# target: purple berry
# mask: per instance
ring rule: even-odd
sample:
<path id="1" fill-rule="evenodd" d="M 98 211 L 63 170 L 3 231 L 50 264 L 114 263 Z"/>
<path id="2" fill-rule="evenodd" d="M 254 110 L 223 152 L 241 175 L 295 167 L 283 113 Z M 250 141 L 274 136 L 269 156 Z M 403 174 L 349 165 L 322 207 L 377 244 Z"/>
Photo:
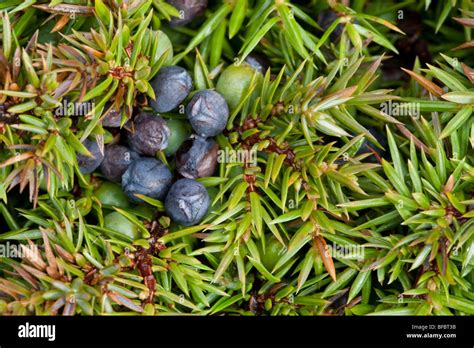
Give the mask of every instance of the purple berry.
<path id="1" fill-rule="evenodd" d="M 139 158 L 131 163 L 130 165 L 122 176 L 122 188 L 132 202 L 139 203 L 143 201 L 135 196 L 135 194 L 141 194 L 156 199 L 163 199 L 165 196 L 171 184 L 173 178 L 172 174 L 166 165 L 161 161 L 154 158 Z"/>
<path id="2" fill-rule="evenodd" d="M 167 213 L 173 221 L 181 225 L 187 226 L 191 226 L 199 223 L 206 214 L 210 204 L 210 198 L 206 189 L 202 184 L 191 179 L 184 178 L 177 181 L 171 188 L 166 196 L 165 207 Z"/>
<path id="3" fill-rule="evenodd" d="M 324 31 L 326 31 L 332 24 L 335 20 L 339 18 L 338 13 L 331 9 L 326 9 L 319 12 L 317 18 L 317 22 L 323 30 Z M 337 42 L 342 34 L 343 28 L 341 24 L 338 24 L 333 32 L 330 34 L 330 38 L 332 42 Z"/>
<path id="4" fill-rule="evenodd" d="M 77 160 L 81 174 L 89 174 L 95 171 L 100 165 L 104 157 L 104 155 L 101 150 L 97 142 L 87 139 L 82 143 L 88 150 L 92 155 L 92 157 L 87 156 L 80 154 L 77 155 Z"/>
<path id="5" fill-rule="evenodd" d="M 365 138 L 355 155 L 362 155 L 360 154 L 370 153 L 371 155 L 365 158 L 363 162 L 378 163 L 378 157 L 384 157 L 385 153 L 385 150 L 380 148 Z M 368 130 L 385 149 L 387 145 L 386 137 L 381 134 L 373 127 L 369 127 Z"/>
<path id="6" fill-rule="evenodd" d="M 244 61 L 246 63 L 263 75 L 265 75 L 266 72 L 270 66 L 270 63 L 267 58 L 254 54 L 249 54 Z"/>
<path id="7" fill-rule="evenodd" d="M 215 171 L 217 165 L 218 147 L 217 143 L 211 139 L 206 139 L 198 136 L 194 136 L 183 143 L 176 155 L 176 166 L 179 173 L 186 178 L 195 179 L 200 177 L 211 176 Z"/>
<path id="8" fill-rule="evenodd" d="M 172 17 L 170 24 L 173 26 L 181 26 L 186 24 L 190 22 L 197 17 L 202 16 L 207 6 L 208 0 L 168 0 L 166 1 L 180 11 L 180 17 Z"/>
<path id="9" fill-rule="evenodd" d="M 119 145 L 112 145 L 105 147 L 104 155 L 104 159 L 101 164 L 100 168 L 103 175 L 110 181 L 120 181 L 124 172 L 132 162 L 140 157 L 135 151 L 129 149 L 128 147 Z"/>
<path id="10" fill-rule="evenodd" d="M 120 109 L 116 109 L 115 107 L 111 109 L 110 108 L 111 104 L 109 104 L 105 106 L 105 111 L 109 111 L 102 119 L 102 126 L 107 127 L 120 127 L 121 125 L 122 113 Z"/>
<path id="11" fill-rule="evenodd" d="M 202 90 L 195 94 L 187 106 L 186 110 L 186 114 L 195 132 L 202 137 L 210 137 L 215 136 L 222 132 L 226 126 L 229 115 L 229 109 L 226 101 L 220 94 L 212 90 Z"/>
<path id="12" fill-rule="evenodd" d="M 154 156 L 156 152 L 165 149 L 168 144 L 168 139 L 170 135 L 170 131 L 165 122 L 162 118 L 148 113 L 142 112 L 134 120 L 134 132 L 128 134 L 128 143 L 133 150 L 140 154 L 150 156 Z"/>
<path id="13" fill-rule="evenodd" d="M 150 99 L 149 104 L 156 112 L 168 112 L 176 108 L 189 94 L 193 85 L 191 76 L 184 68 L 177 66 L 169 66 L 161 69 L 155 77 L 150 82 L 155 94 L 156 99 L 154 100 Z"/>

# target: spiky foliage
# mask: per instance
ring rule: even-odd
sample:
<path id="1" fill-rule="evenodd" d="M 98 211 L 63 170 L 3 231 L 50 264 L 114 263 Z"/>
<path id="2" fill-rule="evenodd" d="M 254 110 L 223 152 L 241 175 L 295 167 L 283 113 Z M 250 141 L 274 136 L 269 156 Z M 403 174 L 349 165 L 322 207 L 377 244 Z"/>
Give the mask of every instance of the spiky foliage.
<path id="1" fill-rule="evenodd" d="M 0 62 L 0 211 L 3 218 L 0 240 L 19 244 L 26 256 L 20 259 L 0 257 L 0 311 L 5 314 L 191 314 L 296 315 L 473 314 L 474 246 L 474 131 L 472 79 L 469 57 L 473 8 L 468 2 L 404 3 L 358 1 L 352 8 L 330 2 L 337 17 L 328 27 L 313 20 L 329 6 L 312 0 L 300 5 L 289 1 L 247 0 L 214 2 L 201 20 L 186 27 L 170 28 L 166 21 L 180 13 L 164 1 L 9 1 L 3 2 Z M 221 72 L 230 64 L 241 65 L 254 52 L 268 58 L 271 67 L 262 77 L 256 73 L 244 97 L 229 117 L 226 131 L 216 139 L 222 151 L 256 154 L 256 161 L 221 162 L 215 176 L 198 179 L 214 194 L 211 209 L 200 225 L 184 228 L 176 225 L 166 216 L 162 202 L 141 195 L 147 206 L 109 206 L 100 202 L 96 189 L 105 180 L 99 175 L 81 175 L 75 154 L 89 154 L 80 141 L 93 136 L 102 147 L 116 136 L 100 124 L 111 109 L 122 110 L 122 125 L 154 95 L 149 83 L 163 65 L 180 64 L 192 71 L 196 89 L 214 88 Z M 388 79 L 384 66 L 404 59 L 407 47 L 422 42 L 408 27 L 399 29 L 393 22 L 410 11 L 419 11 L 433 29 L 421 39 L 429 40 L 437 63 L 416 60 L 412 66 L 402 66 L 410 82 Z M 104 216 L 115 209 L 136 227 L 142 236 L 136 241 L 105 227 Z M 94 107 L 84 115 L 55 114 L 63 100 L 93 102 Z M 447 35 L 451 38 L 449 46 L 438 41 Z M 178 114 L 166 113 L 165 118 L 183 118 Z M 415 115 L 402 113 L 414 105 Z M 455 13 L 457 23 L 445 24 Z M 20 193 L 29 186 L 28 198 Z M 388 112 L 381 105 L 393 106 Z"/>

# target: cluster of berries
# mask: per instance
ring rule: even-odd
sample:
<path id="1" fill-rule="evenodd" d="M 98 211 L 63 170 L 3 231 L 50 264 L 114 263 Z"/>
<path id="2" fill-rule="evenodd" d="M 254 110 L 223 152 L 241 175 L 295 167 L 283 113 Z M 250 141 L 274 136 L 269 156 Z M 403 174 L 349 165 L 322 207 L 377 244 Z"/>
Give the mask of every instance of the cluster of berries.
<path id="1" fill-rule="evenodd" d="M 229 115 L 229 108 L 226 101 L 218 92 L 211 90 L 203 90 L 195 92 L 186 107 L 186 116 L 194 132 L 189 138 L 184 124 L 175 120 L 165 120 L 158 114 L 169 112 L 177 108 L 191 93 L 193 86 L 192 78 L 185 69 L 177 66 L 170 66 L 162 69 L 151 82 L 157 99 L 149 101 L 150 106 L 156 113 L 142 111 L 133 118 L 132 130 L 127 132 L 127 145 L 116 144 L 108 145 L 103 152 L 97 142 L 88 139 L 83 143 L 93 156 L 78 155 L 78 163 L 83 174 L 90 174 L 100 167 L 103 176 L 110 181 L 121 182 L 122 189 L 133 203 L 142 203 L 141 199 L 135 195 L 139 194 L 165 201 L 166 212 L 176 223 L 186 226 L 195 225 L 205 216 L 210 204 L 210 199 L 205 187 L 194 179 L 212 175 L 216 169 L 218 145 L 212 138 L 222 132 L 226 125 Z M 174 175 L 166 164 L 155 157 L 158 151 L 164 151 L 168 155 L 175 155 L 176 170 L 182 178 L 174 182 Z"/>

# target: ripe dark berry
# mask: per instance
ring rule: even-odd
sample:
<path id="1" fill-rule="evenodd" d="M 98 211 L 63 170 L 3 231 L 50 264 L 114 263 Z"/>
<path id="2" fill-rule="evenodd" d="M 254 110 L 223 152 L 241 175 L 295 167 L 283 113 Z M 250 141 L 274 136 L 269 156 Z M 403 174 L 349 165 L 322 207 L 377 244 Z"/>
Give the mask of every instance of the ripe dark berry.
<path id="1" fill-rule="evenodd" d="M 9 124 L 15 123 L 16 122 L 18 118 L 16 114 L 11 114 L 7 112 L 8 108 L 11 106 L 9 102 L 4 102 L 6 103 L 0 103 L 0 123 Z"/>
<path id="2" fill-rule="evenodd" d="M 205 137 L 210 137 L 215 136 L 222 132 L 226 126 L 229 115 L 229 109 L 226 101 L 220 94 L 212 90 L 203 90 L 196 93 L 186 107 L 186 114 L 195 132 L 199 135 Z"/>
<path id="3" fill-rule="evenodd" d="M 383 157 L 385 153 L 385 150 L 381 149 L 376 145 L 372 143 L 368 140 L 365 137 L 363 142 L 359 148 L 356 154 L 357 155 L 368 153 L 373 154 L 362 160 L 365 162 L 375 163 L 379 163 L 379 158 Z M 387 142 L 384 136 L 378 132 L 375 128 L 369 127 L 368 130 L 385 149 L 387 145 Z"/>
<path id="4" fill-rule="evenodd" d="M 186 24 L 190 22 L 194 19 L 202 15 L 207 7 L 208 0 L 168 0 L 166 1 L 180 11 L 180 17 L 172 17 L 170 24 L 174 26 L 181 26 Z"/>
<path id="5" fill-rule="evenodd" d="M 176 108 L 189 94 L 192 88 L 192 78 L 185 68 L 177 66 L 170 66 L 162 68 L 150 83 L 154 91 L 156 99 L 154 100 L 150 99 L 150 105 L 156 112 L 167 112 Z"/>
<path id="6" fill-rule="evenodd" d="M 77 155 L 77 160 L 81 174 L 89 174 L 96 170 L 100 165 L 104 157 L 104 155 L 101 150 L 97 142 L 87 139 L 82 143 L 88 150 L 92 155 L 92 157 L 87 156 L 80 154 Z"/>
<path id="7" fill-rule="evenodd" d="M 104 159 L 101 164 L 100 168 L 102 173 L 108 180 L 113 181 L 121 181 L 121 177 L 132 161 L 141 157 L 134 151 L 125 146 L 117 145 L 111 145 L 105 147 L 104 155 Z"/>
<path id="8" fill-rule="evenodd" d="M 125 172 L 122 177 L 122 186 L 124 191 L 131 200 L 137 204 L 143 201 L 135 196 L 133 194 L 141 194 L 156 199 L 161 199 L 165 197 L 173 178 L 172 174 L 166 165 L 154 158 L 139 158 L 131 163 Z"/>
<path id="9" fill-rule="evenodd" d="M 176 154 L 176 166 L 179 173 L 183 176 L 187 178 L 193 179 L 201 177 L 210 176 L 214 173 L 217 165 L 218 146 L 216 142 L 211 139 L 207 139 L 197 136 L 196 136 L 186 140 Z"/>
<path id="10" fill-rule="evenodd" d="M 122 114 L 121 110 L 114 108 L 110 109 L 111 106 L 110 103 L 106 105 L 104 109 L 106 113 L 108 110 L 108 112 L 102 119 L 102 126 L 107 127 L 120 127 L 121 125 Z"/>
<path id="11" fill-rule="evenodd" d="M 165 122 L 162 118 L 148 113 L 142 112 L 134 119 L 134 132 L 128 134 L 128 143 L 132 149 L 140 154 L 150 156 L 154 156 L 156 152 L 167 148 L 170 131 Z"/>
<path id="12" fill-rule="evenodd" d="M 203 185 L 191 179 L 184 178 L 177 181 L 171 188 L 165 200 L 165 208 L 167 213 L 173 221 L 181 225 L 188 226 L 194 225 L 200 222 L 207 212 L 210 202 L 209 194 Z"/>
<path id="13" fill-rule="evenodd" d="M 319 12 L 317 18 L 317 22 L 321 27 L 325 32 L 337 18 L 338 20 L 338 13 L 331 9 L 326 9 Z M 334 30 L 330 35 L 330 38 L 332 42 L 336 42 L 340 37 L 342 33 L 344 27 L 340 24 L 338 24 Z"/>
<path id="14" fill-rule="evenodd" d="M 252 67 L 263 75 L 265 75 L 266 72 L 270 66 L 270 62 L 266 58 L 259 55 L 253 54 L 249 54 L 244 61 L 246 63 Z"/>

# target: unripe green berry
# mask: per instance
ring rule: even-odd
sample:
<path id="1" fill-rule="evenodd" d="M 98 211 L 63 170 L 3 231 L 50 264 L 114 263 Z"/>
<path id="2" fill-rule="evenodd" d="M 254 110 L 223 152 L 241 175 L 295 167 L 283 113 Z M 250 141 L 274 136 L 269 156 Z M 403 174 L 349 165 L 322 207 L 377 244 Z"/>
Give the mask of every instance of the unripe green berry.
<path id="1" fill-rule="evenodd" d="M 191 133 L 190 128 L 188 123 L 177 119 L 170 119 L 165 121 L 170 131 L 170 135 L 168 139 L 168 145 L 164 151 L 166 156 L 170 156 L 176 153 L 176 152 L 183 143 L 189 136 Z"/>
<path id="2" fill-rule="evenodd" d="M 155 61 L 157 61 L 167 50 L 168 52 L 166 58 L 164 62 L 163 66 L 167 66 L 171 65 L 173 58 L 173 47 L 171 42 L 167 35 L 162 31 L 158 30 L 160 31 L 157 31 L 158 39 L 158 48 L 157 46 Z"/>
<path id="3" fill-rule="evenodd" d="M 140 234 L 137 226 L 131 222 L 121 214 L 117 212 L 113 212 L 106 215 L 104 219 L 104 224 L 107 229 L 114 231 L 128 238 L 128 239 L 135 240 L 139 238 Z"/>
<path id="4" fill-rule="evenodd" d="M 120 186 L 116 184 L 106 181 L 101 184 L 98 189 L 95 190 L 94 194 L 97 198 L 102 204 L 114 207 L 122 208 L 126 208 L 130 205 L 127 197 Z"/>
<path id="5" fill-rule="evenodd" d="M 227 102 L 231 110 L 234 110 L 238 105 L 248 90 L 254 74 L 257 74 L 256 81 L 258 84 L 262 79 L 262 75 L 255 70 L 250 66 L 246 64 L 242 64 L 240 65 L 232 65 L 226 68 L 222 73 L 217 82 L 216 89 L 224 98 Z"/>
<path id="6" fill-rule="evenodd" d="M 264 250 L 260 250 L 260 258 L 262 263 L 267 270 L 271 272 L 282 255 L 283 254 L 284 246 L 272 235 L 266 237 Z"/>

